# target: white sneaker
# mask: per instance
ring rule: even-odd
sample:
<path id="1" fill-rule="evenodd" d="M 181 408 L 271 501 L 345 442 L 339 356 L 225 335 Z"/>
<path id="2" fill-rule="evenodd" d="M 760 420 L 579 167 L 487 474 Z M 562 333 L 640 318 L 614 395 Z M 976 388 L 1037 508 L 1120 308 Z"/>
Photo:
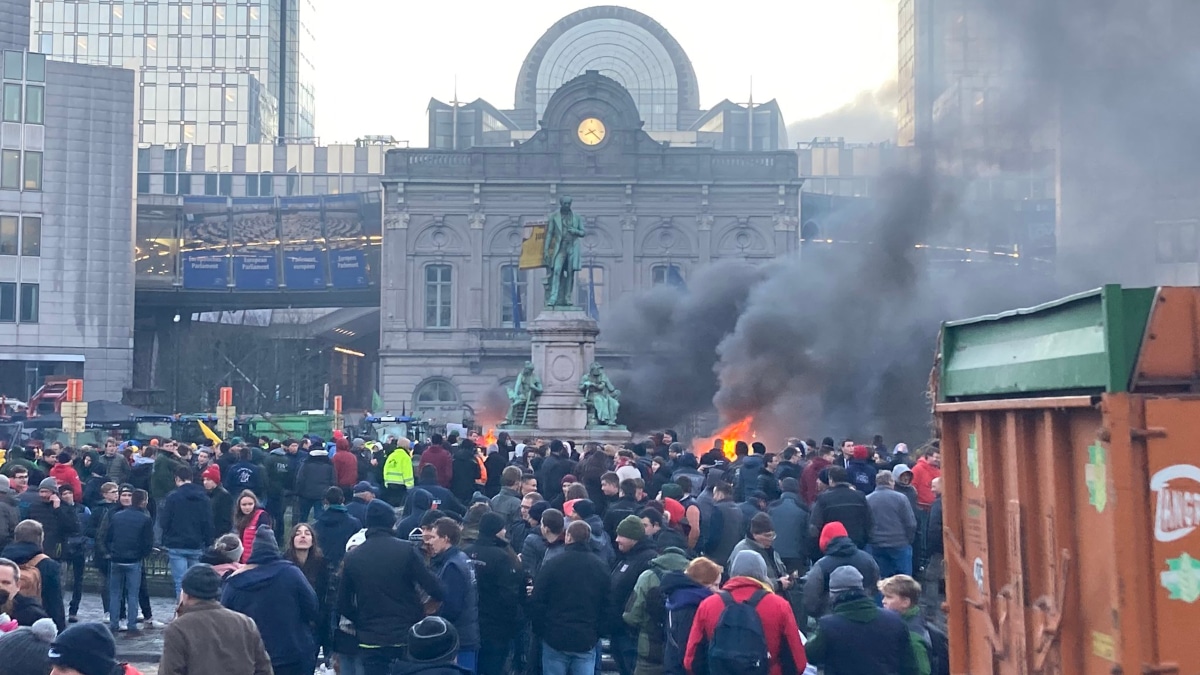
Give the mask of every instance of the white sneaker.
<path id="1" fill-rule="evenodd" d="M 110 621 L 110 616 L 108 612 L 104 612 L 103 615 L 102 622 L 107 625 Z"/>
<path id="2" fill-rule="evenodd" d="M 166 624 L 155 619 L 151 619 L 147 620 L 142 620 L 142 627 L 148 629 L 160 629 L 165 628 Z"/>

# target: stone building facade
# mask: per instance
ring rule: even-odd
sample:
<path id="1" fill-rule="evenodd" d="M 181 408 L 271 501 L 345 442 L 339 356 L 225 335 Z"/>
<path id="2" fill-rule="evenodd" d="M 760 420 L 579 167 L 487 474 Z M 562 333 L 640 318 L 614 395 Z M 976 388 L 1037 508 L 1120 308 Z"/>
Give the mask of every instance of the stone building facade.
<path id="1" fill-rule="evenodd" d="M 591 70 L 561 86 L 548 101 L 537 134 L 513 147 L 476 147 L 459 151 L 399 149 L 388 152 L 383 180 L 385 208 L 382 259 L 380 376 L 382 397 L 389 410 L 414 412 L 445 423 L 470 418 L 485 424 L 500 416 L 490 393 L 511 381 L 531 352 L 526 325 L 543 307 L 542 270 L 516 270 L 522 240 L 530 224 L 543 222 L 564 195 L 573 197 L 575 211 L 587 221 L 575 302 L 600 317 L 621 298 L 660 283 L 685 284 L 695 269 L 718 260 L 764 261 L 799 250 L 799 193 L 801 185 L 794 151 L 733 152 L 658 143 L 647 134 L 632 95 L 616 81 Z M 600 360 L 618 360 L 600 336 Z"/>

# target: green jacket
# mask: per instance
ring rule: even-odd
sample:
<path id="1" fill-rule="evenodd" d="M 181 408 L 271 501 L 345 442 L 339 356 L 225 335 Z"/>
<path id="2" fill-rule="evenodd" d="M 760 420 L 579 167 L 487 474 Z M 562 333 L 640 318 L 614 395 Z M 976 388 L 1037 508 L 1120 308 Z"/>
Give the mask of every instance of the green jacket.
<path id="1" fill-rule="evenodd" d="M 909 628 L 910 639 L 919 675 L 931 675 L 930 650 L 932 645 L 928 630 L 926 629 L 923 615 L 919 606 L 912 606 L 901 614 Z"/>
<path id="2" fill-rule="evenodd" d="M 177 468 L 187 466 L 185 462 L 176 455 L 161 450 L 156 454 L 153 466 L 150 486 L 151 497 L 156 500 L 162 500 L 176 487 L 174 474 Z"/>
<path id="3" fill-rule="evenodd" d="M 821 666 L 825 675 L 844 675 L 861 672 L 877 672 L 880 658 L 876 656 L 882 650 L 898 649 L 899 675 L 930 675 L 927 657 L 924 670 L 919 669 L 915 645 L 910 641 L 895 642 L 904 638 L 898 634 L 899 627 L 886 614 L 898 615 L 877 607 L 871 598 L 861 597 L 836 602 L 831 613 L 819 619 L 817 631 L 804 647 L 810 664 Z M 893 624 L 886 629 L 891 632 L 886 639 L 882 631 L 888 623 Z"/>
<path id="4" fill-rule="evenodd" d="M 267 480 L 267 490 L 268 496 L 277 498 L 284 496 L 285 492 L 290 492 L 294 482 L 294 476 L 289 474 L 290 458 L 285 451 L 277 452 L 273 451 L 264 459 L 264 468 Z"/>
<path id="5" fill-rule="evenodd" d="M 651 675 L 662 672 L 664 627 L 661 623 L 665 607 L 650 607 L 647 601 L 651 592 L 659 586 L 663 575 L 668 572 L 685 570 L 689 562 L 684 552 L 676 547 L 668 547 L 650 562 L 650 567 L 639 576 L 622 617 L 626 624 L 638 630 L 638 656 L 636 670 L 637 675 Z M 664 600 L 655 593 L 657 603 L 662 604 Z"/>

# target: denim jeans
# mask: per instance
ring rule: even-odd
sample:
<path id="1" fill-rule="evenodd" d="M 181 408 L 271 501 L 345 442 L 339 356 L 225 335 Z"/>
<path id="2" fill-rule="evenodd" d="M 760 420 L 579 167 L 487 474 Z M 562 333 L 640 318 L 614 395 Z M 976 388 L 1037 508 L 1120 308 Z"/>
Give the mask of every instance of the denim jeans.
<path id="1" fill-rule="evenodd" d="M 614 630 L 610 638 L 610 653 L 615 662 L 620 675 L 633 675 L 636 668 L 637 654 L 637 633 L 627 626 L 623 626 L 619 629 Z"/>
<path id="2" fill-rule="evenodd" d="M 478 657 L 479 649 L 460 649 L 456 658 L 456 663 L 459 667 L 469 671 L 473 674 L 477 673 Z"/>
<path id="3" fill-rule="evenodd" d="M 191 549 L 167 548 L 169 568 L 173 579 L 176 599 L 180 597 L 182 579 L 187 570 L 192 566 L 198 564 L 203 551 L 199 549 Z"/>
<path id="4" fill-rule="evenodd" d="M 556 650 L 543 641 L 542 650 L 542 659 L 543 675 L 593 675 L 595 666 L 595 650 L 579 653 L 565 652 Z"/>
<path id="5" fill-rule="evenodd" d="M 912 576 L 913 568 L 913 550 L 911 546 L 892 548 L 878 547 L 870 544 L 867 551 L 873 556 L 877 563 L 880 571 L 880 579 L 884 579 L 897 574 L 903 574 Z"/>
<path id="6" fill-rule="evenodd" d="M 123 594 L 130 610 L 127 614 L 127 629 L 133 631 L 137 629 L 137 604 L 142 575 L 142 563 L 114 563 L 110 566 L 109 581 L 110 630 L 115 634 L 119 629 L 120 611 L 112 611 L 121 606 Z"/>

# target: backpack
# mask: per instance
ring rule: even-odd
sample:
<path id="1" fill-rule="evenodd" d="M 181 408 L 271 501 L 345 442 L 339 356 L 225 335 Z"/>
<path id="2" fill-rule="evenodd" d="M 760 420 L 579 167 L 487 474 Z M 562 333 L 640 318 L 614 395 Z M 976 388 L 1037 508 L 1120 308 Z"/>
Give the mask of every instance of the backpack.
<path id="1" fill-rule="evenodd" d="M 709 675 L 766 675 L 769 671 L 769 655 L 762 623 L 755 608 L 766 594 L 765 590 L 759 589 L 744 603 L 737 603 L 729 592 L 723 590 L 718 593 L 724 604 L 708 649 Z"/>
<path id="2" fill-rule="evenodd" d="M 930 640 L 929 657 L 931 675 L 950 675 L 948 643 L 948 637 L 945 632 L 933 625 L 927 623 L 926 628 Z"/>
<path id="3" fill-rule="evenodd" d="M 39 553 L 20 566 L 19 588 L 18 593 L 27 597 L 37 598 L 40 602 L 42 595 L 42 576 L 40 570 L 38 570 L 37 565 L 44 560 L 49 559 L 49 556 Z"/>

